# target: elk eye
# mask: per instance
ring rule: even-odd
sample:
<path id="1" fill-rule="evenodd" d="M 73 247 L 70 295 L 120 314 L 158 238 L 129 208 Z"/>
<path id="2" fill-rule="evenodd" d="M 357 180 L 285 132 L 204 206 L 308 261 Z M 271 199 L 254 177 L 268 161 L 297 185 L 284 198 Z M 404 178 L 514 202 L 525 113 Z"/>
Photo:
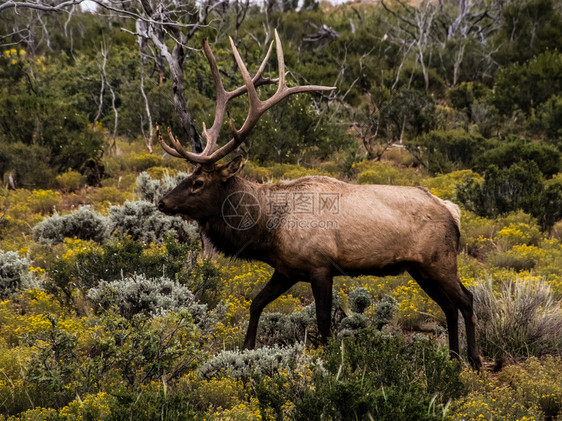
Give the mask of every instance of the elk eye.
<path id="1" fill-rule="evenodd" d="M 192 185 L 192 190 L 194 191 L 199 189 L 204 186 L 202 185 L 204 184 L 202 180 L 195 180 Z"/>

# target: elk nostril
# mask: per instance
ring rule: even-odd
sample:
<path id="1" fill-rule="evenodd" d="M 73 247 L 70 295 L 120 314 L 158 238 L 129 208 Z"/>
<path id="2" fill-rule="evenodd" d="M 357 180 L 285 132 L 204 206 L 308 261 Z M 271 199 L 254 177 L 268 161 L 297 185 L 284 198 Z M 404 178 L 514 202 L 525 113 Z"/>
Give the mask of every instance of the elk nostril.
<path id="1" fill-rule="evenodd" d="M 164 211 L 165 207 L 165 205 L 163 201 L 161 199 L 158 204 L 158 208 L 160 211 Z"/>

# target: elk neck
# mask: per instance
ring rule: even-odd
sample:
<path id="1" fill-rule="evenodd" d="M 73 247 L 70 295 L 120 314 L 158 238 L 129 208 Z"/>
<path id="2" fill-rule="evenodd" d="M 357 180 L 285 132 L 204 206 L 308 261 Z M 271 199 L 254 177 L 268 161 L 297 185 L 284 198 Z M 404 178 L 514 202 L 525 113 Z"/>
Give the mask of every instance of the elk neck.
<path id="1" fill-rule="evenodd" d="M 224 189 L 221 195 L 220 212 L 216 212 L 198 221 L 204 233 L 211 241 L 215 248 L 228 256 L 249 260 L 259 260 L 270 263 L 271 257 L 275 252 L 275 232 L 266 227 L 266 221 L 263 215 L 265 205 L 267 186 L 252 182 L 236 174 L 224 184 Z"/>

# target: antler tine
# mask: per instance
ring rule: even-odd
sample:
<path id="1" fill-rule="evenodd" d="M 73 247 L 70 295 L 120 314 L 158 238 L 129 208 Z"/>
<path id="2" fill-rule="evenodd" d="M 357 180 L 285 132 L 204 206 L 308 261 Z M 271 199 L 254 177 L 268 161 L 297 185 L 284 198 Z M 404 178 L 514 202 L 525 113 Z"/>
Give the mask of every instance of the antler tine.
<path id="1" fill-rule="evenodd" d="M 178 139 L 178 138 L 174 136 L 170 127 L 168 125 L 168 134 L 171 140 L 173 146 L 176 152 L 176 156 L 178 156 L 184 158 L 189 161 L 192 159 L 192 156 L 199 156 L 196 154 L 194 154 L 185 150 Z"/>
<path id="2" fill-rule="evenodd" d="M 226 106 L 229 100 L 233 98 L 241 95 L 247 92 L 247 86 L 244 85 L 234 90 L 229 92 L 225 90 L 222 81 L 214 55 L 211 50 L 207 38 L 204 41 L 204 51 L 210 65 L 211 71 L 216 88 L 216 99 L 217 103 L 215 113 L 215 118 L 212 126 L 208 131 L 203 122 L 203 134 L 207 143 L 202 155 L 207 155 L 213 150 L 216 145 L 221 128 L 224 121 L 224 115 L 226 111 Z M 252 79 L 252 86 L 256 86 L 260 84 L 271 83 L 277 82 L 270 79 L 264 79 L 262 76 L 273 48 L 273 42 L 271 42 L 268 51 L 257 72 Z"/>
<path id="3" fill-rule="evenodd" d="M 262 102 L 262 106 L 264 107 L 264 111 L 270 108 L 291 94 L 314 91 L 323 91 L 334 90 L 336 87 L 330 87 L 314 85 L 295 86 L 295 87 L 288 88 L 286 84 L 286 77 L 284 59 L 284 55 L 281 42 L 276 28 L 274 32 L 277 52 L 279 79 L 279 85 L 276 93 L 270 98 Z"/>
<path id="4" fill-rule="evenodd" d="M 230 99 L 227 92 L 224 88 L 219 72 L 216 60 L 211 50 L 207 39 L 205 39 L 203 46 L 204 51 L 210 66 L 216 89 L 216 101 L 215 118 L 213 124 L 209 130 L 207 130 L 205 124 L 203 122 L 203 129 L 202 133 L 206 140 L 206 145 L 204 150 L 202 153 L 203 156 L 208 155 L 215 147 L 224 119 L 224 115 L 226 111 L 226 106 L 229 99 Z"/>
<path id="5" fill-rule="evenodd" d="M 286 89 L 285 74 L 284 54 L 281 42 L 278 33 L 276 28 L 274 32 L 277 54 L 278 65 L 279 79 L 279 83 L 277 92 L 280 92 Z"/>
<path id="6" fill-rule="evenodd" d="M 160 130 L 160 128 L 157 124 L 156 129 L 156 133 L 158 141 L 162 147 L 167 153 L 171 155 L 179 158 L 183 158 L 184 157 L 175 150 L 166 144 L 166 143 L 163 139 Z"/>
<path id="7" fill-rule="evenodd" d="M 278 81 L 279 85 L 275 94 L 270 98 L 264 101 L 260 100 L 257 94 L 255 86 L 251 79 L 248 71 L 242 60 L 238 51 L 236 48 L 232 39 L 230 39 L 236 61 L 239 68 L 242 74 L 248 94 L 249 102 L 249 108 L 248 115 L 242 127 L 237 130 L 231 123 L 231 129 L 234 135 L 234 147 L 241 143 L 255 125 L 262 114 L 267 110 L 288 96 L 295 93 L 311 91 L 322 91 L 336 89 L 333 87 L 310 85 L 287 88 L 285 80 L 285 71 L 283 50 L 277 30 L 275 30 L 275 41 L 277 52 L 279 77 Z M 232 143 L 230 142 L 222 148 L 225 148 Z"/>
<path id="8" fill-rule="evenodd" d="M 166 152 L 174 156 L 184 158 L 189 162 L 201 164 L 210 164 L 216 162 L 234 150 L 243 142 L 264 112 L 288 96 L 295 93 L 313 91 L 328 91 L 336 88 L 313 85 L 299 86 L 288 88 L 286 85 L 284 57 L 279 35 L 275 29 L 275 43 L 277 51 L 279 78 L 273 80 L 262 76 L 272 51 L 273 41 L 270 45 L 268 51 L 257 72 L 252 79 L 232 39 L 230 41 L 235 60 L 244 80 L 244 85 L 230 92 L 225 90 L 223 85 L 215 58 L 206 39 L 203 46 L 205 54 L 209 62 L 216 87 L 217 104 L 215 112 L 215 119 L 211 128 L 207 130 L 204 124 L 202 133 L 207 142 L 204 151 L 198 154 L 185 150 L 169 129 L 169 135 L 174 149 L 167 145 L 162 138 L 158 127 L 157 129 L 158 141 Z M 224 119 L 227 104 L 229 100 L 247 92 L 250 104 L 247 117 L 240 129 L 235 129 L 232 119 L 229 123 L 234 137 L 223 146 L 211 153 L 216 146 L 218 138 Z M 255 87 L 268 83 L 279 83 L 277 90 L 273 96 L 264 101 L 260 100 Z"/>
<path id="9" fill-rule="evenodd" d="M 250 108 L 248 112 L 248 119 L 251 115 L 255 114 L 254 109 L 259 106 L 260 102 L 259 98 L 251 77 L 240 55 L 232 38 L 230 36 L 229 38 L 235 59 L 235 60 L 242 75 L 244 82 L 248 95 Z"/>
<path id="10" fill-rule="evenodd" d="M 257 87 L 265 84 L 270 84 L 277 83 L 278 79 L 263 78 L 262 76 L 266 66 L 271 54 L 273 47 L 273 40 L 269 46 L 267 53 L 259 68 L 257 72 L 252 79 L 253 85 Z M 247 92 L 247 87 L 244 85 L 230 92 L 231 98 L 239 96 Z"/>

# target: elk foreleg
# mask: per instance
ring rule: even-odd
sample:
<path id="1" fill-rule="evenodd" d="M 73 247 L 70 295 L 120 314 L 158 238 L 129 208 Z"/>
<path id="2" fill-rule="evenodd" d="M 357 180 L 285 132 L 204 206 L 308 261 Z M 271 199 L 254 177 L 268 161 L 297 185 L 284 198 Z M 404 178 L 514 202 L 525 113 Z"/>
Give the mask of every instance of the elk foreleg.
<path id="1" fill-rule="evenodd" d="M 310 274 L 310 279 L 313 295 L 315 300 L 317 321 L 321 341 L 325 343 L 330 335 L 331 333 L 331 319 L 332 297 L 332 274 L 330 270 L 324 269 L 319 269 Z"/>
<path id="2" fill-rule="evenodd" d="M 275 271 L 269 281 L 256 297 L 254 298 L 250 307 L 250 315 L 249 324 L 244 343 L 244 349 L 254 349 L 256 340 L 257 329 L 260 317 L 263 310 L 268 304 L 276 299 L 294 285 L 297 281 L 293 280 L 277 271 Z"/>

